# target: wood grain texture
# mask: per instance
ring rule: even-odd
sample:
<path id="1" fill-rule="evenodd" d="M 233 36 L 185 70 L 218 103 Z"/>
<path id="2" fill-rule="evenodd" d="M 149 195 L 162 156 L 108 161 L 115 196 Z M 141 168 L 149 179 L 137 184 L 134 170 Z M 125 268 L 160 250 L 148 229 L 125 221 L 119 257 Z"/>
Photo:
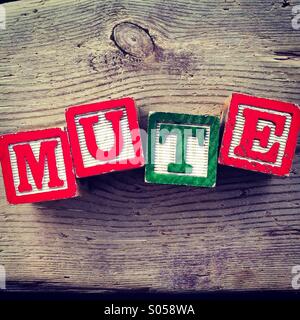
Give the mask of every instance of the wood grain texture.
<path id="1" fill-rule="evenodd" d="M 141 119 L 144 126 L 148 110 L 198 112 L 199 105 L 212 114 L 217 114 L 226 97 L 236 91 L 300 104 L 300 32 L 291 28 L 291 7 L 280 1 L 213 0 L 193 1 L 120 0 L 102 1 L 48 0 L 30 1 L 7 2 L 7 30 L 0 30 L 0 133 L 21 130 L 65 125 L 64 110 L 67 106 L 130 96 L 134 98 L 141 111 Z M 116 173 L 81 180 L 82 198 L 31 205 L 9 207 L 5 200 L 2 177 L 0 183 L 0 262 L 7 270 L 8 290 L 51 290 L 108 291 L 123 289 L 144 289 L 164 291 L 184 291 L 268 289 L 291 289 L 291 267 L 300 263 L 300 144 L 298 144 L 291 177 L 281 179 L 225 167 L 219 167 L 218 187 L 214 190 L 184 187 L 149 185 L 144 183 L 144 170 Z M 144 30 L 139 32 L 134 27 L 126 25 L 136 36 L 126 37 L 117 26 L 124 22 L 134 24 Z M 151 42 L 143 37 L 151 36 Z"/>

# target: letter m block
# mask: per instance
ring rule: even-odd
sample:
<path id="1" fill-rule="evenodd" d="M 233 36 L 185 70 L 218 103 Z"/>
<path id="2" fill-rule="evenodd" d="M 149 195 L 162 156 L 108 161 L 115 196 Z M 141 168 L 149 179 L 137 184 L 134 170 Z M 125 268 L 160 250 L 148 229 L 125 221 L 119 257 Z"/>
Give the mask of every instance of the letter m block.
<path id="1" fill-rule="evenodd" d="M 134 102 L 131 98 L 126 98 L 122 99 L 71 107 L 66 110 L 66 118 L 75 169 L 77 177 L 86 177 L 116 171 L 132 169 L 140 167 L 144 165 L 144 161 L 141 138 L 138 123 L 137 111 L 135 107 Z"/>
<path id="2" fill-rule="evenodd" d="M 217 157 L 219 136 L 220 120 L 218 117 L 170 113 L 156 112 L 149 115 L 149 123 L 147 160 L 145 181 L 151 183 L 169 184 L 184 185 L 206 187 L 214 187 L 216 183 Z"/>
<path id="3" fill-rule="evenodd" d="M 219 163 L 222 164 L 244 169 L 282 176 L 289 175 L 297 142 L 297 137 L 300 124 L 300 110 L 298 106 L 293 104 L 240 94 L 233 94 L 228 111 L 219 159 Z"/>
<path id="4" fill-rule="evenodd" d="M 73 172 L 72 162 L 67 133 L 61 129 L 57 128 L 50 129 L 22 132 L 0 136 L 0 154 L 2 167 L 2 171 L 8 202 L 12 204 L 39 202 L 73 197 L 77 195 L 77 189 L 75 175 Z"/>

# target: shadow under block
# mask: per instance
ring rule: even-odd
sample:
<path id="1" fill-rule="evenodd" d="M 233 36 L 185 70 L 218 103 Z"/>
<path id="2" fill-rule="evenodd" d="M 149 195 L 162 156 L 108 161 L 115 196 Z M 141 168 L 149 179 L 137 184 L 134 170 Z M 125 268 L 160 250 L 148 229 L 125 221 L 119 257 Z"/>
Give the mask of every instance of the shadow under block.
<path id="1" fill-rule="evenodd" d="M 296 146 L 300 123 L 300 111 L 299 106 L 289 103 L 261 98 L 236 93 L 232 95 L 228 111 L 219 158 L 219 163 L 230 166 L 259 172 L 281 176 L 289 175 L 291 168 Z"/>
<path id="2" fill-rule="evenodd" d="M 10 204 L 14 204 L 40 202 L 75 197 L 77 194 L 77 188 L 75 176 L 73 169 L 69 143 L 67 134 L 64 130 L 57 128 L 38 130 L 4 135 L 0 137 L 0 150 L 3 175 L 7 199 Z"/>
<path id="3" fill-rule="evenodd" d="M 134 102 L 130 97 L 122 99 L 72 107 L 66 109 L 66 119 L 75 170 L 77 177 L 84 177 L 102 174 L 114 171 L 128 170 L 144 166 L 144 159 L 141 138 L 138 121 L 137 111 L 135 107 Z"/>
<path id="4" fill-rule="evenodd" d="M 206 187 L 214 187 L 216 183 L 217 158 L 220 123 L 220 118 L 206 115 L 194 115 L 171 113 L 155 112 L 149 114 L 147 161 L 145 179 L 146 182 L 153 183 L 183 185 Z"/>

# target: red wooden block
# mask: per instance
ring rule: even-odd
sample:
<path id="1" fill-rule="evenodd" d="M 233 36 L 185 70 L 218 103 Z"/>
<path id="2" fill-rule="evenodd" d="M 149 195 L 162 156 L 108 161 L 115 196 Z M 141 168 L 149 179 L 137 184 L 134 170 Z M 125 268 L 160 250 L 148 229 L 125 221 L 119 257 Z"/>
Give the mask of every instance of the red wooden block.
<path id="1" fill-rule="evenodd" d="M 116 171 L 132 169 L 144 166 L 144 160 L 140 133 L 136 108 L 134 102 L 131 98 L 125 98 L 123 99 L 72 107 L 66 109 L 66 119 L 70 142 L 73 156 L 73 160 L 77 177 L 86 177 Z"/>
<path id="2" fill-rule="evenodd" d="M 220 164 L 271 174 L 282 176 L 289 175 L 296 146 L 298 133 L 300 125 L 300 111 L 299 106 L 289 103 L 261 98 L 240 94 L 233 94 L 228 111 L 219 159 Z"/>
<path id="3" fill-rule="evenodd" d="M 73 197 L 77 195 L 77 188 L 75 176 L 73 170 L 70 149 L 67 134 L 64 130 L 57 128 L 50 129 L 22 132 L 0 136 L 0 158 L 2 166 L 2 171 L 8 202 L 12 204 L 28 203 L 54 200 Z"/>

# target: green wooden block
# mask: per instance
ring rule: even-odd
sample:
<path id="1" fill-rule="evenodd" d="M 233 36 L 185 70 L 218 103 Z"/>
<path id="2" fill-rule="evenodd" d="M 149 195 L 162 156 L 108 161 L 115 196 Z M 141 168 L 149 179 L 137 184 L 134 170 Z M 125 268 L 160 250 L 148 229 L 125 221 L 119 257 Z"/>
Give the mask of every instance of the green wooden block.
<path id="1" fill-rule="evenodd" d="M 218 117 L 203 115 L 203 116 L 183 114 L 158 112 L 149 113 L 148 134 L 148 142 L 147 159 L 145 181 L 151 183 L 184 185 L 206 187 L 214 187 L 216 183 L 217 158 L 219 138 L 220 120 Z"/>

